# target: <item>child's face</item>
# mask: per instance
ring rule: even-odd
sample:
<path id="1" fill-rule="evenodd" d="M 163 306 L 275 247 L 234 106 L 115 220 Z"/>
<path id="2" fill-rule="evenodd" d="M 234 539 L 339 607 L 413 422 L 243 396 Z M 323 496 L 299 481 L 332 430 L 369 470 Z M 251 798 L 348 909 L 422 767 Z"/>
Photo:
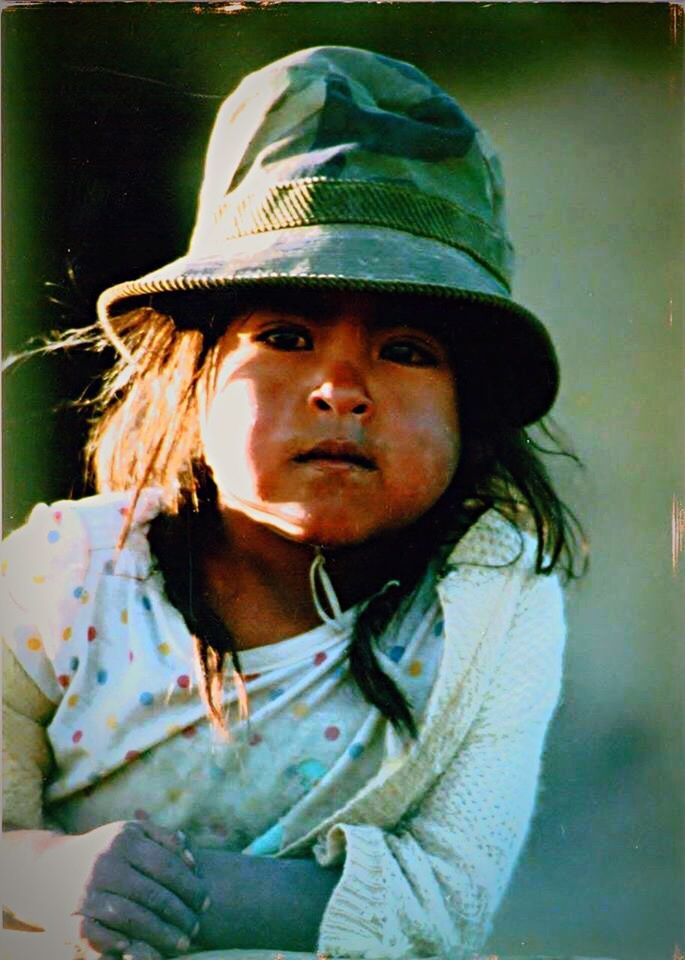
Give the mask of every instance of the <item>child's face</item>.
<path id="1" fill-rule="evenodd" d="M 436 503 L 453 478 L 459 456 L 459 427 L 455 381 L 449 353 L 438 337 L 424 330 L 398 299 L 376 294 L 310 293 L 279 297 L 236 318 L 219 344 L 220 358 L 202 405 L 201 428 L 206 460 L 212 469 L 222 504 L 294 540 L 333 547 L 354 545 L 412 523 Z"/>

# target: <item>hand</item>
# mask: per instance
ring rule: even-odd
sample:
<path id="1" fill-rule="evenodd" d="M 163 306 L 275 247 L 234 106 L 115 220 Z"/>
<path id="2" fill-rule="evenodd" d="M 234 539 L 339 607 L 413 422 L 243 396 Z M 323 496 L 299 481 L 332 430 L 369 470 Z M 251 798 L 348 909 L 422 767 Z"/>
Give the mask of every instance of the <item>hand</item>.
<path id="1" fill-rule="evenodd" d="M 89 838 L 101 831 L 113 832 L 108 846 L 96 856 L 77 913 L 82 916 L 80 931 L 82 939 L 102 953 L 113 952 L 137 960 L 157 960 L 162 956 L 176 956 L 188 951 L 192 938 L 198 933 L 201 913 L 209 907 L 206 885 L 194 872 L 195 861 L 182 836 L 148 822 L 124 822 L 110 825 L 84 836 Z"/>
<path id="2" fill-rule="evenodd" d="M 206 885 L 195 873 L 193 856 L 187 847 L 184 836 L 147 822 L 114 822 L 79 836 L 58 836 L 28 831 L 23 838 L 12 833 L 5 836 L 25 851 L 24 862 L 30 864 L 17 915 L 22 918 L 24 904 L 29 912 L 26 918 L 37 918 L 32 909 L 40 905 L 37 921 L 55 940 L 64 938 L 79 944 L 88 957 L 125 957 L 129 960 L 158 960 L 187 952 L 199 926 L 200 915 L 209 907 Z"/>

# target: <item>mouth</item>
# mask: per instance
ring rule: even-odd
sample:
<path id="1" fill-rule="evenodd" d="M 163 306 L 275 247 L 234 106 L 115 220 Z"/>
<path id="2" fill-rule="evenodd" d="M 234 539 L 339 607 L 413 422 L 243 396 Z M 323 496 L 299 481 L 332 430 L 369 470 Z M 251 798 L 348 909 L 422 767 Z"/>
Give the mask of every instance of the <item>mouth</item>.
<path id="1" fill-rule="evenodd" d="M 306 463 L 351 465 L 362 469 L 371 471 L 377 469 L 375 460 L 367 454 L 356 444 L 345 441 L 325 441 L 304 452 L 295 456 L 294 461 L 298 463 Z"/>

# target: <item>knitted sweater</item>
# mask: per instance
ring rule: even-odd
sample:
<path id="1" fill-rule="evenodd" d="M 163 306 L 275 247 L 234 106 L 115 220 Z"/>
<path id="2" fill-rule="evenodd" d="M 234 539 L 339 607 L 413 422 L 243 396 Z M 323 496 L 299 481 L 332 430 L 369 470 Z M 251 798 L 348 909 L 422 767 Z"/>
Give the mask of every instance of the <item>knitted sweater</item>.
<path id="1" fill-rule="evenodd" d="M 435 956 L 466 957 L 482 946 L 522 846 L 533 811 L 545 734 L 559 694 L 565 628 L 557 577 L 534 574 L 534 541 L 491 510 L 461 539 L 437 588 L 445 619 L 445 648 L 416 742 L 402 747 L 389 726 L 387 757 L 377 773 L 338 810 L 278 851 L 278 856 L 315 856 L 321 865 L 343 864 L 342 876 L 328 904 L 320 927 L 319 950 L 329 955 L 373 959 Z M 6 822 L 28 827 L 41 825 L 42 780 L 50 774 L 50 750 L 45 731 L 55 708 L 8 650 L 4 658 L 5 741 L 3 751 Z"/>

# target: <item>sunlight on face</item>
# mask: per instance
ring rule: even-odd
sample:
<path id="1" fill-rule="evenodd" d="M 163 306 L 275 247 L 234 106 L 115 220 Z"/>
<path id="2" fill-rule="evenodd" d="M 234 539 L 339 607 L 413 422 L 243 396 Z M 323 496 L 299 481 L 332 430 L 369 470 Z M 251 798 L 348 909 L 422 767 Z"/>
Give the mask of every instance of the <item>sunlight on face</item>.
<path id="1" fill-rule="evenodd" d="M 452 479 L 460 456 L 456 385 L 448 351 L 438 338 L 422 329 L 383 315 L 384 298 L 378 295 L 338 294 L 333 297 L 310 296 L 295 304 L 261 307 L 236 319 L 221 342 L 215 375 L 207 386 L 202 404 L 201 431 L 205 457 L 217 484 L 221 507 L 239 512 L 295 541 L 333 546 L 357 544 L 414 522 L 436 503 Z"/>

